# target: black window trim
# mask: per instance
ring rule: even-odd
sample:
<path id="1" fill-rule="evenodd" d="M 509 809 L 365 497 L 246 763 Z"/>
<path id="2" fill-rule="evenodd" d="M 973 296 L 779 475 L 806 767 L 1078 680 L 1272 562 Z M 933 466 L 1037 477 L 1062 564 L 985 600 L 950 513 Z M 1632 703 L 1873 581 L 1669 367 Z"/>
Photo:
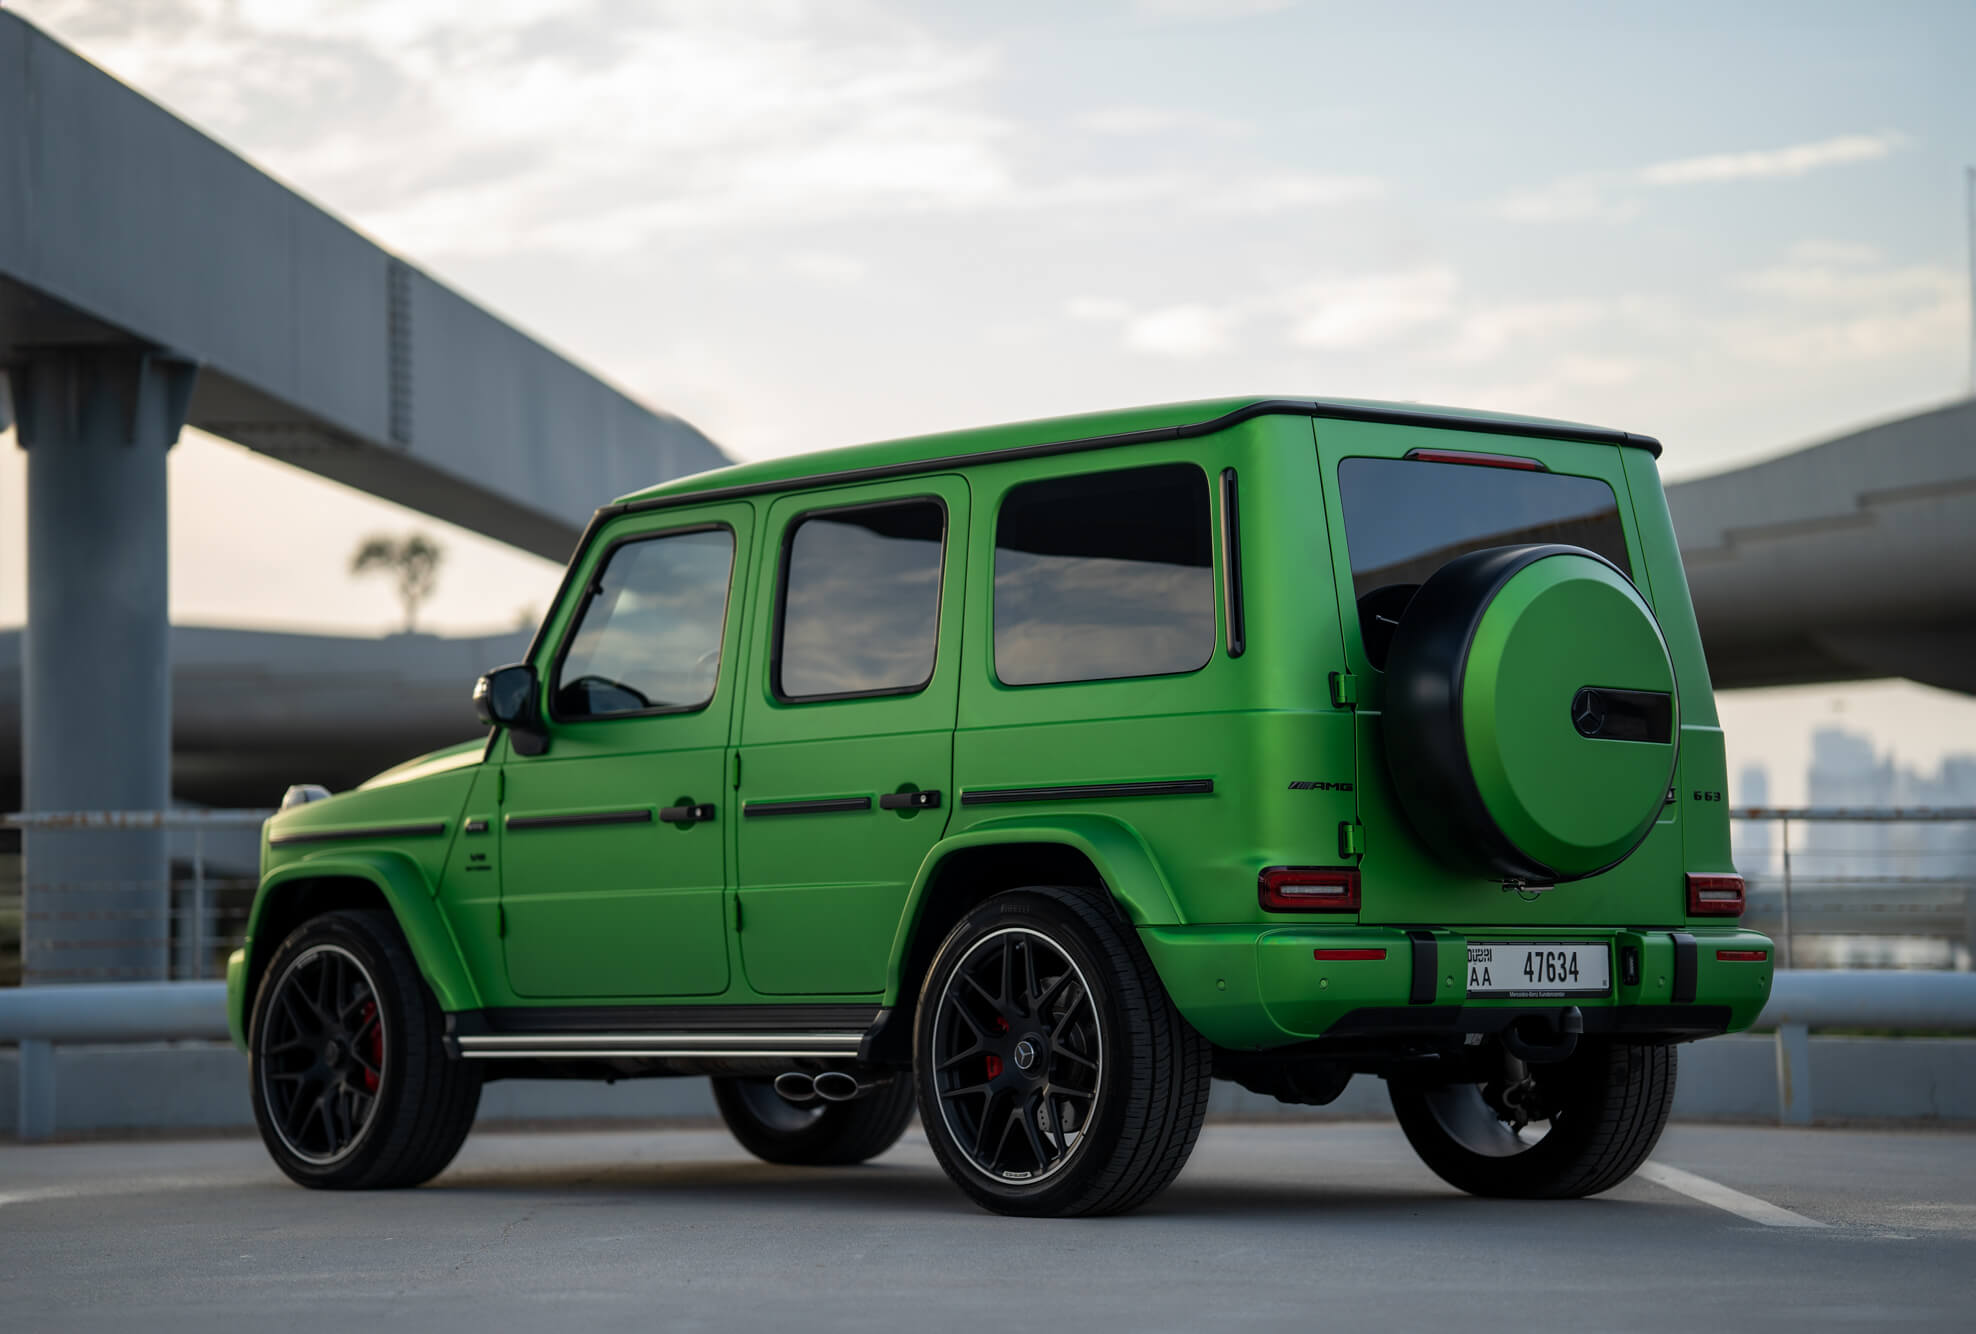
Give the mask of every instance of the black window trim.
<path id="1" fill-rule="evenodd" d="M 719 698 L 722 671 L 726 668 L 728 631 L 735 587 L 735 576 L 744 555 L 734 526 L 726 521 L 712 520 L 663 529 L 625 534 L 606 543 L 593 567 L 593 574 L 582 589 L 581 600 L 564 629 L 546 681 L 546 717 L 552 722 L 567 726 L 616 722 L 621 720 L 702 713 Z M 717 664 L 715 687 L 706 699 L 695 704 L 668 706 L 595 715 L 565 716 L 556 709 L 558 688 L 567 657 L 587 611 L 600 591 L 598 580 L 621 548 L 638 543 L 716 531 L 728 533 L 731 545 L 730 567 L 719 637 L 720 660 Z"/>
<path id="2" fill-rule="evenodd" d="M 1103 469 L 1057 473 L 1020 479 L 1004 487 L 995 505 L 990 541 L 988 655 L 991 674 L 997 686 L 1012 690 L 1023 690 L 1073 687 L 1130 681 L 1170 679 L 1198 674 L 1212 666 L 1221 641 L 1218 634 L 1210 637 L 1208 655 L 1198 666 L 1174 672 L 1133 673 L 1121 675 L 1019 683 L 1011 683 L 1001 678 L 995 642 L 996 620 L 995 580 L 1000 520 L 1010 495 L 1026 485 L 1167 467 L 1190 468 L 1199 473 L 1208 497 L 1210 576 L 1214 577 L 1213 524 L 1216 492 L 1205 467 L 1192 457 L 1125 464 Z"/>
<path id="3" fill-rule="evenodd" d="M 1237 470 L 1231 466 L 1222 469 L 1220 475 L 1221 525 L 1220 539 L 1221 583 L 1223 594 L 1227 657 L 1234 658 L 1242 656 L 1246 648 L 1246 622 L 1241 569 Z"/>
<path id="4" fill-rule="evenodd" d="M 771 614 L 768 680 L 771 697 L 776 703 L 793 707 L 820 703 L 911 696 L 925 692 L 938 674 L 951 531 L 951 514 L 945 498 L 936 492 L 825 506 L 796 513 L 781 527 L 776 588 Z M 936 505 L 942 518 L 934 629 L 934 658 L 924 679 L 915 684 L 871 690 L 788 696 L 781 687 L 787 590 L 794 537 L 803 522 L 836 514 L 860 513 L 930 503 Z"/>

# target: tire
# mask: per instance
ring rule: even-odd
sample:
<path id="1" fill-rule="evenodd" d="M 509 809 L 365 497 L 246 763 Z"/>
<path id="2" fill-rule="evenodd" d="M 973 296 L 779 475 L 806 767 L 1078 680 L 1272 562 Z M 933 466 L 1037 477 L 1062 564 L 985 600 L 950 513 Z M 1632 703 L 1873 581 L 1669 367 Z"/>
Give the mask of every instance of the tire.
<path id="1" fill-rule="evenodd" d="M 1140 942 L 1103 894 L 1084 889 L 1035 887 L 999 894 L 966 915 L 943 942 L 922 988 L 915 1023 L 915 1070 L 922 1124 L 943 1170 L 967 1195 L 992 1212 L 1024 1217 L 1119 1214 L 1147 1203 L 1178 1176 L 1199 1136 L 1211 1082 L 1211 1046 L 1176 1012 Z"/>
<path id="2" fill-rule="evenodd" d="M 1443 564 L 1416 590 L 1393 630 L 1385 668 L 1384 761 L 1396 795 L 1416 835 L 1450 866 L 1484 878 L 1548 885 L 1582 879 L 1619 865 L 1646 839 L 1662 812 L 1678 758 L 1680 718 L 1672 659 L 1652 610 L 1624 572 L 1591 551 L 1559 544 L 1522 544 L 1466 552 Z"/>
<path id="3" fill-rule="evenodd" d="M 1432 1085 L 1394 1080 L 1388 1084 L 1392 1104 L 1404 1133 L 1424 1163 L 1450 1185 L 1477 1196 L 1534 1199 L 1582 1198 L 1609 1190 L 1627 1179 L 1650 1156 L 1666 1125 L 1676 1085 L 1677 1058 L 1674 1046 L 1584 1040 L 1571 1058 L 1556 1064 L 1530 1067 L 1541 1111 L 1549 1111 L 1548 1128 L 1539 1138 L 1515 1131 L 1493 1108 L 1481 1084 Z"/>
<path id="4" fill-rule="evenodd" d="M 859 1164 L 886 1151 L 901 1137 L 914 1112 L 912 1081 L 901 1075 L 850 1102 L 794 1104 L 782 1099 L 768 1079 L 713 1078 L 713 1094 L 722 1117 L 737 1141 L 753 1155 L 770 1163 L 798 1166 L 843 1166 Z"/>
<path id="5" fill-rule="evenodd" d="M 452 1161 L 473 1123 L 481 1090 L 481 1073 L 471 1063 L 450 1058 L 443 1045 L 443 1014 L 418 970 L 391 913 L 375 910 L 341 910 L 310 918 L 283 940 L 272 955 L 254 1001 L 249 1030 L 250 1088 L 254 1117 L 270 1153 L 283 1172 L 302 1186 L 321 1189 L 379 1189 L 416 1186 L 438 1174 Z"/>

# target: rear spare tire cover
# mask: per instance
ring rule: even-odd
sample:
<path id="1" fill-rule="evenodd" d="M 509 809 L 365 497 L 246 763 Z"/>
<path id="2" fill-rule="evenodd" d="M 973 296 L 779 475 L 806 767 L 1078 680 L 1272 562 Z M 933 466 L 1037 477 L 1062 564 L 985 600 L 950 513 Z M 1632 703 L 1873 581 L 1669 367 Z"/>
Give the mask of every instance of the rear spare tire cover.
<path id="1" fill-rule="evenodd" d="M 1570 545 L 1517 545 L 1476 551 L 1453 558 L 1422 585 L 1395 630 L 1386 667 L 1385 751 L 1390 775 L 1410 821 L 1423 840 L 1454 866 L 1494 878 L 1544 884 L 1583 878 L 1618 864 L 1643 841 L 1663 807 L 1675 765 L 1680 730 L 1673 667 L 1653 613 L 1623 573 L 1600 556 Z"/>

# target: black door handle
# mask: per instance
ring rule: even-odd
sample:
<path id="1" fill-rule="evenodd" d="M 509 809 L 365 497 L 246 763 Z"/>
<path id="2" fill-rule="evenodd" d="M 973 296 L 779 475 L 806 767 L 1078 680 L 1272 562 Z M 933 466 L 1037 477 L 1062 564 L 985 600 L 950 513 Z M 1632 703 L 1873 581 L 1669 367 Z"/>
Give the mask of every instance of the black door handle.
<path id="1" fill-rule="evenodd" d="M 941 801 L 940 790 L 918 790 L 914 791 L 881 794 L 877 800 L 880 810 L 915 810 L 939 808 Z"/>
<path id="2" fill-rule="evenodd" d="M 681 825 L 713 821 L 716 817 L 716 808 L 711 802 L 701 804 L 685 804 L 660 808 L 659 818 L 662 822 Z"/>

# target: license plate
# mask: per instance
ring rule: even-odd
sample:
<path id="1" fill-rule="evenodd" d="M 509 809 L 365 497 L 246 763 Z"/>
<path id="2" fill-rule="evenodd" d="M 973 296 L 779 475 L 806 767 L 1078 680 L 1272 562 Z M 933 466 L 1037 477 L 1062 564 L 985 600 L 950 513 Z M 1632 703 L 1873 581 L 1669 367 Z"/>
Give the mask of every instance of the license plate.
<path id="1" fill-rule="evenodd" d="M 1579 994 L 1604 994 L 1610 990 L 1610 953 L 1607 944 L 1556 942 L 1472 942 L 1468 947 L 1468 996 L 1477 997 L 1543 998 Z"/>

